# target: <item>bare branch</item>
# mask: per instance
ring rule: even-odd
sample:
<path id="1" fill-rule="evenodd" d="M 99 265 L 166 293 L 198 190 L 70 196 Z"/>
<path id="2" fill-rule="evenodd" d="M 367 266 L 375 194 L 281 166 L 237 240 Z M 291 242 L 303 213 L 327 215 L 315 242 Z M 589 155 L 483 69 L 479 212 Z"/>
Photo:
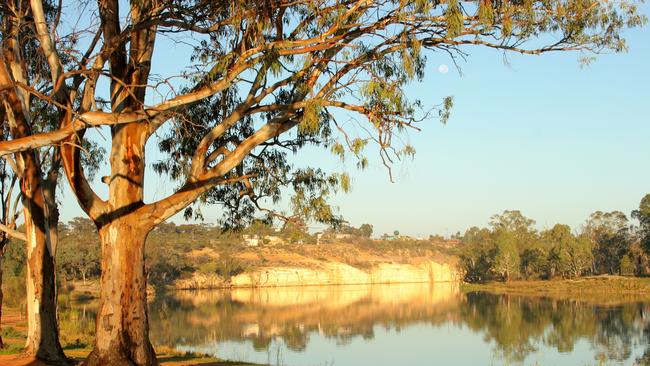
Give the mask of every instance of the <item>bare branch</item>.
<path id="1" fill-rule="evenodd" d="M 18 231 L 7 226 L 1 223 L 0 224 L 0 231 L 4 232 L 11 237 L 22 241 L 27 241 L 25 233 Z"/>

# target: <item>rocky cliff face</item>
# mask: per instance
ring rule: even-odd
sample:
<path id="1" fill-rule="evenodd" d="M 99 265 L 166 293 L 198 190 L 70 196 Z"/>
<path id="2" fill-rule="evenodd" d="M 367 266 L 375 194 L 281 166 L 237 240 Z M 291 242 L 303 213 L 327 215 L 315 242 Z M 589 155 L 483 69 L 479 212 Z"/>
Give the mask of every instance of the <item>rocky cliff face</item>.
<path id="1" fill-rule="evenodd" d="M 228 281 L 216 276 L 205 276 L 197 275 L 190 279 L 176 281 L 174 288 L 181 289 L 213 288 L 224 287 L 264 287 L 287 286 L 328 285 L 362 284 L 436 282 L 456 282 L 460 280 L 460 275 L 453 265 L 439 263 L 430 261 L 415 264 L 405 264 L 381 263 L 366 269 L 357 268 L 343 263 L 331 262 L 322 263 L 314 268 L 296 267 L 272 267 L 262 268 L 235 276 Z"/>

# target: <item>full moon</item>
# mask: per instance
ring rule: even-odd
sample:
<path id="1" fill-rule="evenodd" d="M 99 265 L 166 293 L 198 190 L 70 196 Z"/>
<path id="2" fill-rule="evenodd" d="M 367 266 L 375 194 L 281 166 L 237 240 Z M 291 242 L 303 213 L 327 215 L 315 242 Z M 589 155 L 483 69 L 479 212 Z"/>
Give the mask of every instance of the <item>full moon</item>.
<path id="1" fill-rule="evenodd" d="M 444 64 L 442 64 L 438 67 L 438 71 L 442 74 L 444 74 L 448 73 L 449 69 L 448 65 Z"/>

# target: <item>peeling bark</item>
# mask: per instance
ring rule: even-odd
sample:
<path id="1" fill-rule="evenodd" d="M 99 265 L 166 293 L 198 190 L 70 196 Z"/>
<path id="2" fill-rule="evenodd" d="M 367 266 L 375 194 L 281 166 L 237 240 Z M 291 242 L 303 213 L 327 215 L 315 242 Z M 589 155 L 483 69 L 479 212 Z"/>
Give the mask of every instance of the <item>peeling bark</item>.
<path id="1" fill-rule="evenodd" d="M 113 146 L 110 157 L 111 175 L 109 181 L 109 198 L 107 211 L 98 217 L 93 218 L 100 236 L 102 257 L 101 263 L 100 300 L 96 324 L 96 338 L 93 350 L 84 365 L 134 365 L 145 366 L 158 364 L 155 352 L 150 342 L 147 309 L 144 247 L 146 238 L 153 225 L 138 209 L 144 205 L 142 201 L 145 161 L 144 148 L 148 130 L 146 125 L 132 124 L 113 128 Z"/>
<path id="2" fill-rule="evenodd" d="M 59 335 L 56 314 L 56 299 L 53 243 L 49 234 L 50 219 L 44 196 L 44 180 L 36 151 L 31 150 L 16 154 L 17 163 L 22 169 L 20 180 L 27 249 L 26 272 L 28 326 L 27 339 L 24 352 L 28 355 L 38 358 L 50 364 L 68 364 L 67 359 L 58 340 Z M 0 88 L 5 89 L 4 102 L 6 107 L 6 116 L 12 136 L 18 138 L 31 135 L 31 128 L 21 100 L 13 87 L 13 81 L 3 63 L 0 67 Z"/>
<path id="3" fill-rule="evenodd" d="M 144 247 L 148 230 L 141 229 L 135 220 L 118 220 L 100 228 L 99 233 L 102 248 L 100 304 L 97 319 L 95 347 L 83 365 L 157 365 L 156 355 L 148 336 L 149 330 L 147 309 Z"/>
<path id="4" fill-rule="evenodd" d="M 42 189 L 39 183 L 33 184 L 33 179 L 37 179 L 41 176 L 24 177 L 23 194 L 24 217 L 27 240 L 27 312 L 28 324 L 27 341 L 25 347 L 25 353 L 52 364 L 68 364 L 69 362 L 64 353 L 59 341 L 59 334 L 56 313 L 56 296 L 55 271 L 53 247 L 49 235 L 49 229 Z"/>
<path id="5" fill-rule="evenodd" d="M 4 247 L 5 243 L 1 243 L 3 244 L 0 244 L 0 332 L 2 329 L 2 310 L 3 300 L 4 296 L 2 288 L 3 278 L 3 265 Z M 4 348 L 4 344 L 0 333 L 0 349 Z M 3 239 L 4 242 L 7 239 Z"/>

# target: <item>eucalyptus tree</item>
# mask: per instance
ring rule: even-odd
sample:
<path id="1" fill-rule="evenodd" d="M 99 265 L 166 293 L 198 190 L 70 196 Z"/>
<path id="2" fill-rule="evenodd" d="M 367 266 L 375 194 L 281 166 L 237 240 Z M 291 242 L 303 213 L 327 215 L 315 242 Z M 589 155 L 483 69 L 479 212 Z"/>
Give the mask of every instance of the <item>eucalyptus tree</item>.
<path id="1" fill-rule="evenodd" d="M 638 209 L 632 212 L 632 217 L 639 221 L 639 226 L 638 233 L 641 246 L 646 253 L 650 253 L 650 194 L 646 194 L 641 200 Z"/>
<path id="2" fill-rule="evenodd" d="M 28 328 L 25 353 L 55 364 L 68 363 L 58 339 L 58 329 L 56 317 L 56 300 L 54 254 L 56 250 L 58 213 L 56 202 L 56 187 L 61 165 L 57 147 L 17 152 L 13 156 L 4 156 L 4 163 L 11 167 L 20 181 L 20 193 L 25 233 L 18 233 L 10 227 L 4 226 L 2 231 L 26 241 L 26 295 Z M 22 84 L 36 91 L 47 90 L 49 86 L 41 81 L 48 73 L 45 60 L 32 33 L 36 27 L 28 1 L 5 1 L 0 7 L 0 37 L 2 52 L 0 68 L 0 82 L 2 109 L 0 121 L 5 132 L 5 140 L 29 137 L 33 133 L 53 128 L 55 108 L 45 101 L 33 97 L 30 91 L 15 86 Z M 53 8 L 46 3 L 41 5 L 41 14 L 52 22 L 54 16 Z"/>
<path id="3" fill-rule="evenodd" d="M 516 234 L 510 231 L 500 229 L 492 233 L 494 246 L 493 249 L 493 258 L 492 269 L 502 280 L 506 282 L 519 275 L 521 260 L 518 247 Z"/>
<path id="4" fill-rule="evenodd" d="M 14 172 L 8 165 L 6 160 L 0 160 L 0 229 L 0 267 L 0 331 L 2 322 L 2 310 L 4 295 L 2 287 L 3 281 L 3 260 L 11 238 L 25 240 L 24 234 L 16 230 L 16 221 L 18 217 L 19 200 L 20 196 L 16 193 L 16 186 L 18 178 Z M 0 349 L 5 347 L 0 333 Z M 6 130 L 5 133 L 1 136 L 6 136 Z"/>
<path id="5" fill-rule="evenodd" d="M 555 51 L 624 51 L 621 30 L 644 22 L 632 3 L 589 0 L 399 1 L 384 0 L 292 1 L 272 0 L 212 1 L 202 0 L 138 1 L 98 0 L 89 17 L 86 41 L 88 52 L 62 52 L 66 42 L 80 39 L 62 36 L 65 14 L 52 20 L 45 19 L 42 0 L 31 0 L 32 34 L 49 69 L 49 89 L 45 92 L 19 80 L 7 79 L 4 87 L 12 94 L 23 93 L 48 103 L 58 110 L 58 129 L 37 134 L 12 131 L 13 140 L 0 143 L 0 153 L 8 154 L 59 142 L 66 178 L 79 203 L 98 229 L 102 255 L 102 277 L 95 346 L 85 364 L 157 364 L 148 335 L 144 246 L 146 236 L 154 227 L 197 201 L 225 204 L 228 217 L 226 222 L 236 225 L 262 207 L 259 196 L 278 201 L 284 185 L 294 189 L 290 205 L 303 217 L 323 221 L 337 220 L 323 196 L 350 183 L 346 175 L 329 176 L 315 167 L 317 161 L 305 161 L 309 168 L 294 168 L 287 163 L 286 152 L 296 152 L 310 144 L 325 146 L 336 156 L 353 155 L 361 168 L 369 164 L 362 150 L 369 142 L 377 146 L 379 158 L 388 168 L 395 159 L 413 154 L 414 148 L 401 143 L 400 134 L 436 112 L 445 121 L 452 99 L 445 99 L 440 109 L 429 111 L 430 104 L 409 99 L 402 89 L 411 81 L 424 78 L 426 59 L 437 52 L 455 58 L 467 56 L 471 46 L 534 55 Z M 106 200 L 96 192 L 84 173 L 81 148 L 89 126 L 110 125 L 109 175 L 102 180 L 109 187 Z M 166 159 L 153 167 L 178 182 L 178 188 L 168 196 L 145 204 L 145 145 L 154 136 Z M 189 65 L 175 65 L 177 70 L 193 70 L 161 78 L 151 75 L 152 65 L 177 61 L 158 57 L 155 45 L 161 37 L 191 46 L 194 56 Z M 173 87 L 174 75 L 184 79 L 184 88 Z M 154 103 L 151 95 L 172 95 Z M 22 107 L 18 99 L 8 107 L 16 109 Z M 67 57 L 75 59 L 71 64 L 62 60 Z"/>
<path id="6" fill-rule="evenodd" d="M 631 243 L 630 228 L 627 216 L 623 213 L 619 211 L 604 212 L 600 211 L 596 211 L 590 215 L 583 228 L 584 234 L 589 238 L 593 245 L 594 265 L 594 270 L 600 273 L 617 274 L 620 269 L 620 263 L 623 256 L 628 254 Z"/>
<path id="7" fill-rule="evenodd" d="M 62 165 L 58 146 L 43 146 L 38 149 L 26 150 L 3 156 L 3 171 L 19 181 L 20 192 L 16 197 L 21 201 L 25 232 L 16 231 L 15 226 L 17 203 L 12 206 L 5 199 L 3 208 L 6 221 L 0 228 L 3 233 L 26 242 L 27 340 L 24 353 L 54 364 L 65 364 L 69 362 L 65 355 L 59 342 L 56 309 L 55 255 L 58 242 L 58 217 L 57 188 L 60 180 Z M 23 138 L 31 138 L 32 134 L 47 133 L 56 130 L 59 124 L 59 97 L 55 94 L 51 99 L 42 97 L 53 90 L 47 56 L 43 51 L 44 38 L 39 38 L 38 29 L 42 29 L 43 23 L 59 22 L 62 9 L 49 2 L 31 2 L 24 0 L 13 0 L 0 3 L 0 46 L 2 50 L 0 68 L 0 121 L 3 131 L 3 141 L 12 143 Z M 97 170 L 99 162 L 95 153 L 103 150 L 90 142 L 83 142 L 84 150 L 91 153 L 81 158 L 91 176 Z M 68 40 L 59 44 L 62 65 L 68 65 L 74 59 L 64 56 L 72 51 L 74 43 Z"/>

